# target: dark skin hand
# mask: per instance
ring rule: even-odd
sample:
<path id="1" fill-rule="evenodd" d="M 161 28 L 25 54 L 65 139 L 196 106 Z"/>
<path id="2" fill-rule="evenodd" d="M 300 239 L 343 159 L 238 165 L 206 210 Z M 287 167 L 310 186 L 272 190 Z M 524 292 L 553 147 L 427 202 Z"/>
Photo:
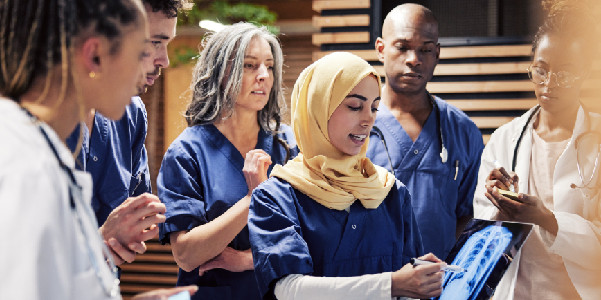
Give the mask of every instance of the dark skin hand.
<path id="1" fill-rule="evenodd" d="M 500 194 L 499 189 L 503 189 L 507 190 L 511 184 L 515 187 L 516 192 L 518 192 L 518 185 L 519 177 L 513 172 L 509 173 L 503 168 L 496 168 L 491 171 L 486 184 L 486 191 L 485 195 L 499 210 L 496 219 L 510 221 L 529 223 L 533 223 L 540 226 L 555 236 L 558 230 L 558 224 L 552 211 L 546 208 L 544 204 L 537 196 L 520 193 L 518 195 L 517 200 L 512 199 Z"/>

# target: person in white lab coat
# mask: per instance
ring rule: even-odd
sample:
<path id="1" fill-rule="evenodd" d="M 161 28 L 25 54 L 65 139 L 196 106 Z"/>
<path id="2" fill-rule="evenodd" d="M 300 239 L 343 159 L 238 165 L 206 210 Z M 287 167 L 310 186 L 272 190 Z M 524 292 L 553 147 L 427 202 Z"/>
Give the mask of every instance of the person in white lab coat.
<path id="1" fill-rule="evenodd" d="M 0 227 L 4 232 L 0 249 L 0 299 L 121 299 L 111 253 L 99 233 L 95 217 L 90 205 L 91 193 L 91 180 L 89 175 L 75 170 L 73 156 L 64 144 L 67 137 L 81 120 L 84 112 L 95 109 L 111 119 L 119 119 L 133 96 L 143 88 L 142 75 L 148 72 L 141 67 L 148 48 L 148 31 L 146 17 L 141 0 L 41 0 L 37 1 L 5 0 L 0 5 L 0 120 Z M 138 219 L 125 213 L 132 222 L 118 223 L 141 225 L 141 232 L 131 232 L 131 228 L 123 227 L 113 238 L 123 246 L 141 242 L 137 237 L 155 233 L 156 224 L 165 218 L 158 212 L 152 212 Z M 195 288 L 185 287 L 180 289 L 160 290 L 140 295 L 139 299 L 162 299 L 182 291 L 192 293 Z M 116 216 L 111 223 L 121 218 Z"/>
<path id="2" fill-rule="evenodd" d="M 587 17 L 572 7 L 555 7 L 539 30 L 533 45 L 533 59 L 529 72 L 538 102 L 537 106 L 495 131 L 484 149 L 474 201 L 475 218 L 503 220 L 532 223 L 536 225 L 495 291 L 494 299 L 599 299 L 601 295 L 601 222 L 599 188 L 599 144 L 601 140 L 599 133 L 601 115 L 588 111 L 579 101 L 581 86 L 590 68 L 590 62 L 597 52 L 592 39 L 594 27 L 584 21 Z M 501 195 L 499 191 L 513 189 L 519 194 L 515 199 Z"/>

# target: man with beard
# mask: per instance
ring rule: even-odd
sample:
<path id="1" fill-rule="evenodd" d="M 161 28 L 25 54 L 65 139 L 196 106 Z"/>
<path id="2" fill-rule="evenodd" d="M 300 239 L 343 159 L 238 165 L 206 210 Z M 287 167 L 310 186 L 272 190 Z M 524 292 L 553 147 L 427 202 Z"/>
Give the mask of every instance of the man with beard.
<path id="1" fill-rule="evenodd" d="M 93 180 L 93 189 L 92 204 L 101 233 L 112 252 L 116 263 L 131 262 L 135 259 L 136 253 L 142 253 L 146 251 L 145 241 L 156 236 L 158 228 L 153 220 L 164 222 L 165 207 L 156 196 L 152 195 L 147 153 L 145 143 L 148 124 L 146 109 L 140 97 L 133 97 L 123 117 L 118 121 L 113 121 L 92 110 L 85 119 L 87 123 L 77 128 L 67 140 L 68 147 L 74 151 L 81 134 L 83 139 L 82 148 L 77 157 L 77 167 L 90 173 Z M 181 0 L 142 0 L 146 11 L 150 36 L 148 49 L 143 60 L 147 73 L 140 85 L 141 94 L 159 78 L 161 69 L 168 67 L 167 45 L 175 37 L 178 9 L 182 7 Z M 117 241 L 136 240 L 124 246 Z M 115 238 L 125 236 L 134 237 L 134 239 Z M 159 218 L 147 218 L 153 216 Z"/>
<path id="2" fill-rule="evenodd" d="M 440 48 L 438 41 L 438 22 L 430 10 L 418 4 L 402 4 L 393 9 L 387 16 L 383 25 L 382 36 L 377 39 L 375 46 L 379 59 L 384 65 L 386 79 L 383 87 L 381 103 L 370 141 L 367 156 L 375 163 L 391 170 L 399 180 L 407 186 L 411 194 L 413 208 L 422 237 L 425 251 L 434 253 L 437 257 L 445 258 L 454 244 L 457 235 L 473 214 L 472 202 L 483 145 L 481 134 L 476 126 L 463 112 L 428 92 L 426 86 L 433 76 L 434 69 L 439 60 Z"/>

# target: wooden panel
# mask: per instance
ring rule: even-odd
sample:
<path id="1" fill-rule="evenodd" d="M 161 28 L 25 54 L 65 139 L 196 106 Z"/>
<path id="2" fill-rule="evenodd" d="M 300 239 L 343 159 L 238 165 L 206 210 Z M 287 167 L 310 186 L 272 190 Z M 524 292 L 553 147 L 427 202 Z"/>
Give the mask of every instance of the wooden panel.
<path id="1" fill-rule="evenodd" d="M 476 46 L 454 47 L 442 47 L 440 57 L 442 59 L 472 58 L 489 57 L 511 57 L 530 56 L 530 45 L 505 45 L 503 46 Z M 350 50 L 348 51 L 354 53 L 368 61 L 376 61 L 378 60 L 376 51 L 375 50 Z M 314 60 L 316 60 L 334 51 L 318 51 L 314 53 Z"/>
<path id="2" fill-rule="evenodd" d="M 312 43 L 317 46 L 324 44 L 349 43 L 368 43 L 370 38 L 369 32 L 337 32 L 335 33 L 319 33 L 313 34 L 312 39 Z"/>
<path id="3" fill-rule="evenodd" d="M 369 15 L 355 15 L 333 16 L 313 16 L 313 26 L 318 28 L 327 27 L 335 27 L 358 26 L 369 26 L 370 22 Z"/>
<path id="4" fill-rule="evenodd" d="M 312 7 L 314 11 L 319 12 L 323 10 L 346 9 L 355 9 L 370 8 L 370 0 L 313 0 L 313 4 Z"/>
<path id="5" fill-rule="evenodd" d="M 346 52 L 350 52 L 362 58 L 367 61 L 378 61 L 377 52 L 374 50 L 349 50 Z M 316 51 L 314 52 L 313 53 L 313 60 L 315 61 L 330 53 L 337 52 L 335 51 Z"/>
<path id="6" fill-rule="evenodd" d="M 530 65 L 530 62 L 507 62 L 505 63 L 482 63 L 460 64 L 438 64 L 435 69 L 434 75 L 479 75 L 502 74 L 523 74 L 527 73 L 527 69 Z"/>
<path id="7" fill-rule="evenodd" d="M 533 84 L 528 80 L 510 80 L 506 81 L 493 81 L 471 82 L 429 82 L 427 86 L 428 91 L 435 94 L 438 93 L 476 93 L 499 92 L 529 92 L 533 91 Z"/>
<path id="8" fill-rule="evenodd" d="M 124 274 L 120 277 L 122 282 L 147 282 L 155 284 L 163 284 L 168 285 L 175 286 L 177 282 L 177 278 L 172 276 L 164 276 L 152 274 Z"/>
<path id="9" fill-rule="evenodd" d="M 442 46 L 440 57 L 442 59 L 469 58 L 486 57 L 510 57 L 529 56 L 531 51 L 531 45 L 510 45 L 488 46 L 443 47 Z"/>
<path id="10" fill-rule="evenodd" d="M 476 124 L 478 128 L 493 128 L 495 129 L 504 124 L 509 122 L 515 118 L 512 116 L 495 116 L 493 117 L 471 117 L 471 120 Z"/>
<path id="11" fill-rule="evenodd" d="M 449 100 L 445 100 L 449 103 L 465 111 L 480 111 L 503 110 L 526 110 L 536 105 L 538 101 L 534 98 L 530 99 L 471 99 Z"/>
<path id="12" fill-rule="evenodd" d="M 443 75 L 484 75 L 507 74 L 525 74 L 527 67 L 531 64 L 528 62 L 511 62 L 507 63 L 488 63 L 476 64 L 478 63 L 470 64 L 438 64 L 434 71 L 434 75 L 440 76 Z M 381 76 L 385 76 L 383 66 L 373 66 Z"/>
<path id="13" fill-rule="evenodd" d="M 140 263 L 136 260 L 139 263 L 131 264 L 125 264 L 120 268 L 124 271 L 131 272 L 139 272 L 162 273 L 170 273 L 176 277 L 179 269 L 176 264 L 171 265 L 171 264 L 167 265 L 163 264 L 152 263 L 143 263 L 145 264 Z M 173 263 L 173 259 L 171 256 L 171 260 Z"/>
<path id="14" fill-rule="evenodd" d="M 482 136 L 484 144 L 488 144 L 487 143 L 490 139 L 491 135 L 489 134 L 483 134 Z"/>

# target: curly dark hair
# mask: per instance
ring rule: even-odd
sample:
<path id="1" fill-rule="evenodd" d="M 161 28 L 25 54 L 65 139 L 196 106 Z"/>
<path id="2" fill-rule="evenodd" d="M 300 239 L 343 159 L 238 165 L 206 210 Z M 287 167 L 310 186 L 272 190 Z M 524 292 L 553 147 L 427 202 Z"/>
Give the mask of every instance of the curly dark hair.
<path id="1" fill-rule="evenodd" d="M 143 4 L 147 4 L 151 7 L 153 12 L 156 12 L 160 11 L 164 13 L 167 17 L 172 18 L 177 17 L 178 10 L 182 8 L 183 4 L 182 5 L 182 0 L 142 0 Z"/>
<path id="2" fill-rule="evenodd" d="M 588 1 L 574 0 L 543 0 L 542 5 L 545 15 L 543 23 L 538 29 L 533 41 L 532 48 L 532 54 L 533 56 L 543 36 L 551 33 L 555 34 L 559 34 L 563 37 L 572 40 L 577 40 L 586 41 L 589 46 L 586 54 L 594 54 L 599 47 L 598 42 L 597 22 L 590 12 L 591 8 Z"/>

